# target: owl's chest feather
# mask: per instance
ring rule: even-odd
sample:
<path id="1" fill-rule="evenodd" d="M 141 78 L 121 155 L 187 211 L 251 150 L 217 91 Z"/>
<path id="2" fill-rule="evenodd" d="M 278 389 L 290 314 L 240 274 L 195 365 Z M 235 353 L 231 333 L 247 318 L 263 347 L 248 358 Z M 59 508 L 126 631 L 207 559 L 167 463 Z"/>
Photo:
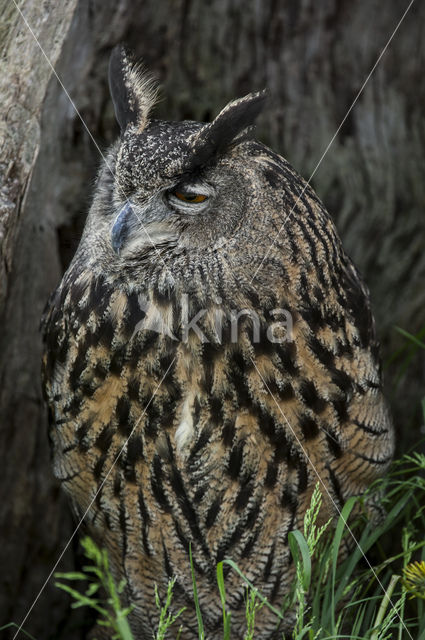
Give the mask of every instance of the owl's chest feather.
<path id="1" fill-rule="evenodd" d="M 301 525 L 318 474 L 329 488 L 323 509 L 328 513 L 347 496 L 362 491 L 387 465 L 392 455 L 392 436 L 388 416 L 376 383 L 376 369 L 370 353 L 356 340 L 355 327 L 330 329 L 314 335 L 305 320 L 295 311 L 292 338 L 277 344 L 268 342 L 261 312 L 259 318 L 259 340 L 255 340 L 250 316 L 243 317 L 235 334 L 226 323 L 217 341 L 216 308 L 212 306 L 199 316 L 198 331 L 184 332 L 178 303 L 109 288 L 105 282 L 79 277 L 58 293 L 59 298 L 51 313 L 45 367 L 46 390 L 55 416 L 51 430 L 56 470 L 80 515 L 88 509 L 86 519 L 92 531 L 108 541 L 108 548 L 117 561 L 116 574 L 130 576 L 134 597 L 143 609 L 154 598 L 145 585 L 187 573 L 187 555 L 190 541 L 201 585 L 208 595 L 217 562 L 230 555 L 271 601 L 282 597 L 292 576 L 288 564 L 288 532 Z M 194 318 L 200 310 L 188 307 Z"/>

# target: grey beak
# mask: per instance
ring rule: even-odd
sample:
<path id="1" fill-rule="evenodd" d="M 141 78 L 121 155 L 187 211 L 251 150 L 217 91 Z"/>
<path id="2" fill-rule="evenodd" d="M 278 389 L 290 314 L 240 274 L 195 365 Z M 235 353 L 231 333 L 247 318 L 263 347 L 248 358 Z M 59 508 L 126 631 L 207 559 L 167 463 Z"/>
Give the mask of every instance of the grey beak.
<path id="1" fill-rule="evenodd" d="M 134 221 L 135 214 L 129 202 L 128 201 L 120 211 L 113 225 L 111 232 L 111 245 L 116 254 L 119 255 L 122 248 L 128 238 L 130 230 Z"/>

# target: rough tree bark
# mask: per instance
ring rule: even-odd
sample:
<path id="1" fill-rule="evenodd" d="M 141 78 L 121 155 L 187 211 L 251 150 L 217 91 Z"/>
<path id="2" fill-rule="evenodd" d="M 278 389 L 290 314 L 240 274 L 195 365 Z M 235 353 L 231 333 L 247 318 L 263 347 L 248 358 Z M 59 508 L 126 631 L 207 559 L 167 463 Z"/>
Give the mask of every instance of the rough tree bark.
<path id="1" fill-rule="evenodd" d="M 335 0 L 287 2 L 243 0 L 78 0 L 20 0 L 18 4 L 101 149 L 117 134 L 107 88 L 106 74 L 109 51 L 116 42 L 126 41 L 162 81 L 164 98 L 157 113 L 168 118 L 209 119 L 231 98 L 265 86 L 272 92 L 269 106 L 259 123 L 258 137 L 282 153 L 308 179 L 408 3 L 400 0 L 358 2 Z M 12 0 L 0 0 L 0 50 L 2 61 L 0 84 L 1 151 L 0 234 L 0 462 L 2 473 L 0 488 L 0 623 L 20 622 L 37 594 L 73 529 L 68 509 L 51 474 L 44 412 L 39 382 L 40 336 L 37 328 L 44 303 L 73 253 L 82 227 L 99 154 Z M 314 177 L 314 186 L 332 214 L 347 248 L 363 272 L 371 290 L 377 322 L 387 358 L 401 342 L 392 328 L 395 323 L 414 333 L 425 325 L 425 257 L 424 210 L 425 129 L 423 69 L 425 65 L 425 4 L 415 3 Z M 388 370 L 393 408 L 405 447 L 419 439 L 421 422 L 418 410 L 425 380 L 424 360 L 416 357 L 404 382 L 395 388 L 396 368 Z M 37 638 L 76 638 L 82 633 L 66 629 L 68 601 L 49 584 L 34 609 L 25 628 Z M 71 551 L 59 568 L 73 566 Z"/>
<path id="2" fill-rule="evenodd" d="M 39 375 L 41 347 L 37 327 L 37 319 L 43 306 L 43 299 L 54 284 L 59 267 L 53 228 L 48 238 L 45 217 L 31 206 L 33 170 L 43 143 L 40 122 L 51 72 L 35 40 L 24 23 L 13 3 L 3 1 L 1 5 L 0 42 L 1 56 L 0 101 L 1 118 L 0 157 L 2 180 L 0 199 L 0 425 L 0 465 L 2 470 L 0 488 L 0 597 L 1 625 L 13 621 L 20 622 L 44 581 L 71 524 L 62 496 L 49 471 L 49 455 L 46 440 L 45 418 L 40 393 Z M 41 4 L 35 0 L 20 4 L 53 65 L 57 62 L 73 15 L 75 2 L 60 1 Z M 63 615 L 62 597 L 50 587 L 48 597 L 41 600 L 32 628 L 37 633 L 46 631 L 36 620 L 50 619 L 54 628 Z"/>

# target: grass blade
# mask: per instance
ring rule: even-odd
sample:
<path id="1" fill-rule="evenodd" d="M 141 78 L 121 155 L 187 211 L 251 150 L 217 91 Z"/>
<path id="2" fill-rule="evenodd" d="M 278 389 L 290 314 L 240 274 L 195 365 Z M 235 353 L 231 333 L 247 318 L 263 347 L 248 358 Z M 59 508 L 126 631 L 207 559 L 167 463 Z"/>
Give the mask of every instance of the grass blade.
<path id="1" fill-rule="evenodd" d="M 194 568 L 192 553 L 191 544 L 189 544 L 189 556 L 191 571 L 194 600 L 196 614 L 198 626 L 198 634 L 199 640 L 205 640 L 205 635 L 202 617 L 197 590 Z"/>

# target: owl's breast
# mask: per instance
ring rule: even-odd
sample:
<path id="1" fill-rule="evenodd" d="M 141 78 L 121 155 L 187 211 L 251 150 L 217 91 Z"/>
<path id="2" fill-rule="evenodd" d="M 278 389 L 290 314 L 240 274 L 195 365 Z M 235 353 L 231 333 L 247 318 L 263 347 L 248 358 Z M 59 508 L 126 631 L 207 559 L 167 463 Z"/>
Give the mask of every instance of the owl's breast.
<path id="1" fill-rule="evenodd" d="M 116 576 L 126 575 L 131 584 L 132 600 L 142 612 L 154 602 L 153 584 L 165 589 L 169 578 L 177 576 L 184 606 L 190 585 L 188 558 L 190 544 L 211 629 L 220 622 L 221 608 L 208 602 L 217 562 L 230 556 L 270 602 L 280 601 L 292 581 L 287 534 L 302 525 L 316 481 L 324 488 L 323 520 L 340 508 L 347 496 L 362 492 L 389 464 L 393 448 L 392 429 L 379 386 L 379 371 L 371 350 L 358 339 L 356 327 L 345 317 L 315 332 L 311 322 L 322 322 L 319 309 L 313 314 L 292 312 L 292 327 L 288 336 L 269 332 L 261 312 L 257 328 L 251 314 L 244 314 L 235 332 L 230 321 L 219 324 L 216 304 L 204 310 L 187 306 L 189 326 L 184 326 L 185 317 L 175 300 L 162 300 L 149 292 L 143 296 L 110 287 L 107 282 L 78 277 L 61 293 L 49 321 L 45 376 L 47 393 L 53 413 L 52 437 L 56 475 L 60 477 L 79 514 L 84 515 L 92 533 L 107 542 Z M 244 591 L 237 577 L 229 575 L 229 592 L 234 592 L 235 610 L 243 605 Z"/>

